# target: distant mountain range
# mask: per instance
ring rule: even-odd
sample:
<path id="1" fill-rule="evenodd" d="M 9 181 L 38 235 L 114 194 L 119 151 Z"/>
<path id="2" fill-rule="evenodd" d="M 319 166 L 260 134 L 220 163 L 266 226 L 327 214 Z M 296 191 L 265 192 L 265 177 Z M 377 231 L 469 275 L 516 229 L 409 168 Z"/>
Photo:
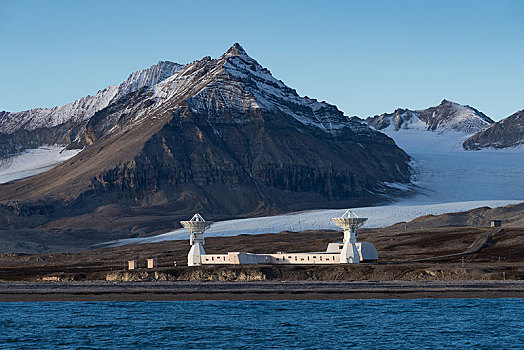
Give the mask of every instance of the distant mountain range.
<path id="1" fill-rule="evenodd" d="M 335 106 L 299 95 L 247 54 L 240 45 L 236 44 L 216 60 L 209 57 L 183 65 L 170 62 L 161 62 L 145 70 L 134 73 L 122 84 L 109 87 L 65 106 L 14 113 L 3 112 L 0 116 L 0 151 L 5 155 L 47 144 L 61 144 L 71 148 L 84 148 L 80 153 L 51 170 L 21 181 L 0 185 L 0 226 L 6 229 L 80 230 L 87 227 L 101 231 L 121 230 L 123 235 L 141 235 L 169 228 L 178 220 L 189 217 L 197 210 L 215 218 L 223 218 L 272 213 L 322 207 L 341 207 L 358 204 L 370 204 L 385 200 L 385 195 L 399 192 L 385 183 L 407 184 L 410 180 L 409 156 L 387 136 L 347 117 Z"/>
<path id="2" fill-rule="evenodd" d="M 450 131 L 473 135 L 462 143 L 465 150 L 478 150 L 484 148 L 493 148 L 497 149 L 513 147 L 524 144 L 524 109 L 498 122 L 494 121 L 483 113 L 472 107 L 445 100 L 437 106 L 421 110 L 398 109 L 391 113 L 387 113 L 359 120 L 379 131 L 393 131 L 415 129 L 443 133 Z"/>
<path id="3" fill-rule="evenodd" d="M 370 117 L 365 120 L 368 125 L 373 127 L 377 130 L 394 129 L 394 130 L 405 129 L 421 129 L 440 132 L 449 131 L 453 131 L 467 133 L 474 133 L 483 130 L 495 122 L 483 113 L 471 107 L 458 104 L 447 100 L 444 100 L 437 106 L 421 110 L 398 109 L 391 113 L 387 113 L 372 117 Z"/>

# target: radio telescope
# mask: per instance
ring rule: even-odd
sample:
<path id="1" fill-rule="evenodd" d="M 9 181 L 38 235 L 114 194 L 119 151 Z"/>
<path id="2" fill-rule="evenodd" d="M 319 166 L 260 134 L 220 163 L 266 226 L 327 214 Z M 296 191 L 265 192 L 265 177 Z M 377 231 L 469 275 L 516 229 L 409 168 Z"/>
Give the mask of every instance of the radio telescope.
<path id="1" fill-rule="evenodd" d="M 356 229 L 364 225 L 364 223 L 369 219 L 365 218 L 360 218 L 352 211 L 349 208 L 341 217 L 337 218 L 332 218 L 332 220 L 336 225 L 344 230 L 344 242 L 349 241 L 347 242 L 355 243 L 357 238 Z"/>
<path id="2" fill-rule="evenodd" d="M 182 221 L 180 222 L 184 228 L 185 228 L 189 229 L 191 234 L 194 232 L 202 233 L 202 234 L 215 222 L 211 221 L 205 221 L 203 217 L 199 214 L 197 213 L 188 221 Z"/>

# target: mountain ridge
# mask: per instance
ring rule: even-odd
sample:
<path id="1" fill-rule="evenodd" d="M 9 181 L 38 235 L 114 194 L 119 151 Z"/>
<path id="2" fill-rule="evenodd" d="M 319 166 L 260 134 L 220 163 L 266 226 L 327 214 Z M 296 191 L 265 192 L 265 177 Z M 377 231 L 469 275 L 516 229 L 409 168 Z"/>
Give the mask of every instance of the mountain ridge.
<path id="1" fill-rule="evenodd" d="M 500 149 L 520 146 L 524 144 L 524 110 L 520 110 L 509 116 L 493 124 L 489 127 L 477 133 L 464 141 L 463 146 L 466 150 L 479 150 L 485 148 L 491 148 Z"/>
<path id="2" fill-rule="evenodd" d="M 377 130 L 384 130 L 388 128 L 396 130 L 413 128 L 424 129 L 429 131 L 444 132 L 450 130 L 465 133 L 475 133 L 490 126 L 494 121 L 483 113 L 468 105 L 463 105 L 444 99 L 439 105 L 420 110 L 397 109 L 392 113 L 386 113 L 372 117 L 365 118 L 365 122 Z"/>
<path id="3" fill-rule="evenodd" d="M 65 105 L 48 108 L 36 108 L 19 112 L 9 112 L 3 111 L 0 115 L 0 132 L 6 134 L 11 134 L 21 129 L 29 131 L 44 127 L 51 128 L 70 121 L 77 122 L 88 119 L 96 113 L 118 99 L 128 94 L 136 91 L 144 87 L 152 86 L 165 79 L 180 69 L 183 66 L 169 61 L 160 61 L 148 68 L 140 70 L 130 74 L 128 78 L 118 85 L 112 85 L 100 90 L 94 96 L 88 95 Z"/>
<path id="4" fill-rule="evenodd" d="M 336 207 L 359 203 L 369 204 L 387 200 L 387 193 L 402 191 L 389 188 L 385 183 L 410 183 L 409 157 L 390 138 L 359 123 L 351 121 L 333 105 L 303 97 L 274 77 L 238 45 L 234 45 L 225 54 L 216 59 L 205 57 L 187 64 L 151 88 L 143 88 L 130 93 L 95 113 L 90 119 L 75 127 L 77 147 L 86 147 L 83 151 L 50 171 L 19 182 L 0 186 L 0 209 L 5 227 L 38 227 L 51 230 L 80 229 L 90 222 L 96 222 L 102 230 L 125 230 L 131 234 L 142 234 L 171 227 L 172 223 L 196 211 L 203 211 L 214 217 L 223 218 L 284 212 L 319 207 Z"/>

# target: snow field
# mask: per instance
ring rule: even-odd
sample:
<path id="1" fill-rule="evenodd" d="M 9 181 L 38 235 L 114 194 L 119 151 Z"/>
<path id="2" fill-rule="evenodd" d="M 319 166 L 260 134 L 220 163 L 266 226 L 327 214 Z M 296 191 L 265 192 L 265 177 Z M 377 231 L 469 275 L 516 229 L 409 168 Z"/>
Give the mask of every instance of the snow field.
<path id="1" fill-rule="evenodd" d="M 61 163 L 74 156 L 80 152 L 80 150 L 67 150 L 62 146 L 58 146 L 43 146 L 36 149 L 27 150 L 19 154 L 6 158 L 0 160 L 0 183 L 4 183 L 32 176 L 49 170 Z"/>

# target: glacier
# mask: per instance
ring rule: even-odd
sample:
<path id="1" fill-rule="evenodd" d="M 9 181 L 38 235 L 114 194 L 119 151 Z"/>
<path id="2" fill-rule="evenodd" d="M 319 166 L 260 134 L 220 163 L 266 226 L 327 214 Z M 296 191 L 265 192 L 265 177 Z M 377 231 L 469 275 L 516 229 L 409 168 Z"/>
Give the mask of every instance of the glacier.
<path id="1" fill-rule="evenodd" d="M 381 131 L 394 139 L 398 146 L 408 153 L 412 159 L 411 164 L 415 173 L 411 182 L 419 187 L 420 193 L 413 197 L 399 200 L 397 204 L 432 204 L 448 202 L 488 200 L 524 199 L 524 146 L 500 150 L 488 149 L 477 151 L 467 151 L 463 149 L 462 142 L 472 134 L 450 131 L 440 133 L 416 129 L 401 129 L 397 131 L 389 129 Z"/>

